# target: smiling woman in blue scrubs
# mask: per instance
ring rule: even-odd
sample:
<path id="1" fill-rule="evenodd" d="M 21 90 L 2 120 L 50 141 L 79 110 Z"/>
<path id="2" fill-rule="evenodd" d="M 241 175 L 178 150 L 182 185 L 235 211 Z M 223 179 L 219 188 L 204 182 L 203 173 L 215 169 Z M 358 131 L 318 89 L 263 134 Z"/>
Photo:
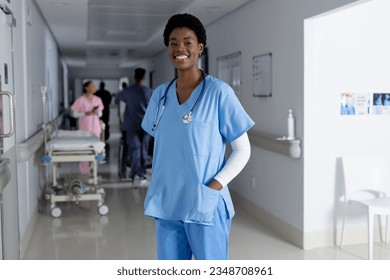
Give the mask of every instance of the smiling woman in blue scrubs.
<path id="1" fill-rule="evenodd" d="M 204 73 L 198 66 L 198 60 L 206 44 L 206 31 L 198 18 L 189 14 L 177 14 L 170 18 L 164 30 L 164 42 L 168 49 L 168 55 L 173 66 L 177 69 L 178 77 L 157 87 L 153 94 L 142 123 L 143 129 L 155 138 L 152 176 L 145 202 L 145 214 L 155 218 L 156 222 L 157 258 L 162 259 L 228 259 L 228 240 L 234 209 L 227 185 L 242 169 L 250 157 L 250 144 L 246 133 L 254 124 L 241 105 L 231 87 L 224 82 Z M 225 150 L 227 141 L 232 145 L 232 153 L 227 161 L 225 158 Z"/>

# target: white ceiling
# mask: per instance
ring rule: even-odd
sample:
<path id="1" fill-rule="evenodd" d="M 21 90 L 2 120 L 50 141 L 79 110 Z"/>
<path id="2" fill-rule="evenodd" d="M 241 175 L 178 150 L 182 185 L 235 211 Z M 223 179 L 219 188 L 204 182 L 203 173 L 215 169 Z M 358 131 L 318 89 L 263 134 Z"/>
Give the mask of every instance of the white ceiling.
<path id="1" fill-rule="evenodd" d="M 196 16 L 206 25 L 252 0 L 35 0 L 57 41 L 62 55 L 69 67 L 97 67 L 101 68 L 126 67 L 131 67 L 138 63 L 142 58 L 152 56 L 164 49 L 162 33 L 168 19 L 174 14 L 187 12 Z"/>

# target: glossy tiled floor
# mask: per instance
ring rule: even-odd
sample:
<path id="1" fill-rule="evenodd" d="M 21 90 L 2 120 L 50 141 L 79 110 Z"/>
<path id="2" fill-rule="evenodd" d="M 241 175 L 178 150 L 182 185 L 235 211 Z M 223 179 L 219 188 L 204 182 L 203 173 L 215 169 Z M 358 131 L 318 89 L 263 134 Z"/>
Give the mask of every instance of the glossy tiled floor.
<path id="1" fill-rule="evenodd" d="M 113 133 L 109 142 L 109 159 L 108 163 L 99 167 L 99 173 L 102 177 L 107 196 L 106 203 L 110 209 L 110 213 L 106 216 L 100 216 L 97 211 L 95 202 L 65 203 L 61 204 L 62 214 L 60 218 L 55 219 L 50 216 L 49 209 L 44 207 L 39 216 L 31 241 L 28 246 L 24 259 L 44 260 L 49 259 L 85 259 L 94 260 L 98 259 L 109 260 L 135 259 L 144 260 L 155 258 L 154 221 L 143 215 L 143 202 L 147 188 L 129 187 L 127 182 L 119 180 L 117 174 L 117 153 L 119 138 L 119 133 Z M 233 220 L 230 242 L 230 259 L 245 259 L 294 260 L 311 259 L 326 260 L 349 259 L 349 260 L 366 258 L 367 244 L 347 246 L 342 250 L 333 247 L 310 250 L 302 250 L 288 243 L 261 224 L 247 213 L 236 207 L 236 215 Z M 390 259 L 390 245 L 376 243 L 374 250 L 374 259 Z"/>

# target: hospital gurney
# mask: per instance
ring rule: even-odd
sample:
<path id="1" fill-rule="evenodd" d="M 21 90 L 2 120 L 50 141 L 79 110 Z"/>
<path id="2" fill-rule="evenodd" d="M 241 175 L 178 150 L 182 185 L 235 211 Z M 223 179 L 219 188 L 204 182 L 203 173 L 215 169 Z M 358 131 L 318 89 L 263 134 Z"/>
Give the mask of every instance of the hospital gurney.
<path id="1" fill-rule="evenodd" d="M 57 205 L 58 202 L 65 202 L 69 201 L 77 203 L 80 201 L 97 201 L 98 211 L 100 215 L 104 215 L 108 214 L 109 209 L 104 203 L 105 193 L 104 189 L 98 187 L 97 164 L 105 161 L 105 143 L 101 141 L 93 133 L 79 130 L 73 131 L 59 130 L 58 135 L 45 144 L 45 154 L 42 158 L 42 163 L 46 165 L 50 165 L 52 172 L 51 176 L 52 180 L 51 188 L 45 195 L 46 199 L 50 200 L 51 214 L 54 218 L 61 216 L 62 211 Z M 87 183 L 78 178 L 73 179 L 70 183 L 60 183 L 58 169 L 58 164 L 67 162 L 90 162 L 92 169 L 92 178 Z"/>

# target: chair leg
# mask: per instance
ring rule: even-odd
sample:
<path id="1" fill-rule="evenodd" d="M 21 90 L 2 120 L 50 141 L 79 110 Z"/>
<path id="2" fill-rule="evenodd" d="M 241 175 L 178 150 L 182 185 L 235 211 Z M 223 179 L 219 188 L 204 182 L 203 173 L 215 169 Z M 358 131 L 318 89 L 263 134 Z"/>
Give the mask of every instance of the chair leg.
<path id="1" fill-rule="evenodd" d="M 342 227 L 340 237 L 339 248 L 343 248 L 343 245 L 344 233 L 346 221 L 347 211 L 347 206 L 344 206 L 343 212 L 343 216 Z"/>
<path id="2" fill-rule="evenodd" d="M 388 231 L 389 229 L 389 215 L 387 215 L 386 218 L 386 226 L 385 241 L 386 245 L 389 241 L 388 237 L 389 237 Z"/>
<path id="3" fill-rule="evenodd" d="M 385 242 L 385 238 L 386 238 L 385 236 L 383 224 L 383 217 L 384 219 L 383 215 L 378 215 L 378 219 L 380 234 L 380 240 L 381 242 Z"/>
<path id="4" fill-rule="evenodd" d="M 369 210 L 368 215 L 368 259 L 371 260 L 372 260 L 373 256 L 373 243 L 374 225 L 374 215 L 371 214 Z"/>

